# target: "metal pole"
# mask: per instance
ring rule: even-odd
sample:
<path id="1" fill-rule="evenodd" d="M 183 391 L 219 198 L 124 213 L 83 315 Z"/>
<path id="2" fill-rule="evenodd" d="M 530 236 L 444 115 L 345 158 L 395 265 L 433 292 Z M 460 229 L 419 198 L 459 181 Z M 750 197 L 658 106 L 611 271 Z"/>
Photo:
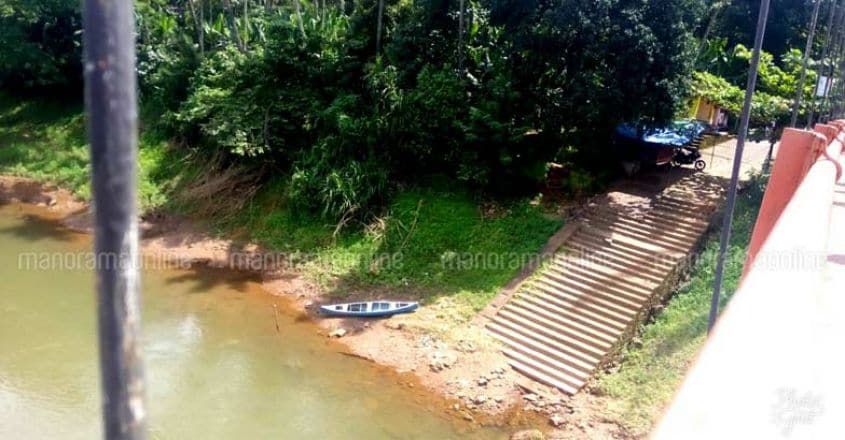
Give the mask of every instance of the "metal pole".
<path id="1" fill-rule="evenodd" d="M 85 96 L 92 171 L 95 223 L 95 254 L 97 258 L 97 283 L 98 327 L 104 435 L 108 439 L 140 440 L 146 438 L 146 419 L 144 403 L 144 384 L 141 360 L 138 255 L 138 233 L 136 199 L 137 114 L 133 7 L 131 0 L 84 0 L 84 56 Z"/>
<path id="2" fill-rule="evenodd" d="M 825 93 L 823 101 L 825 107 L 823 110 L 825 116 L 823 120 L 825 122 L 829 121 L 832 115 L 834 103 L 832 94 L 834 91 L 838 77 L 841 77 L 841 62 L 843 46 L 843 38 L 845 38 L 845 34 L 840 29 L 837 39 L 834 52 L 832 55 L 829 71 L 830 84 Z M 843 11 L 842 18 L 845 19 L 845 8 Z"/>
<path id="3" fill-rule="evenodd" d="M 804 86 L 806 79 L 807 67 L 812 50 L 818 17 L 822 0 L 816 0 L 813 10 L 810 27 L 808 35 L 802 63 L 801 71 L 791 116 L 790 127 L 795 127 L 802 102 L 804 93 Z"/>
<path id="4" fill-rule="evenodd" d="M 708 322 L 708 332 L 712 330 L 717 316 L 723 277 L 724 266 L 731 233 L 732 221 L 735 208 L 737 187 L 743 153 L 749 125 L 752 100 L 756 85 L 761 49 L 766 26 L 770 0 L 761 0 L 753 52 L 748 76 L 744 103 L 741 115 L 741 119 L 731 178 L 727 196 L 727 205 L 723 220 L 720 240 L 720 244 Z"/>
<path id="5" fill-rule="evenodd" d="M 807 126 L 811 128 L 813 126 L 816 106 L 818 100 L 816 94 L 821 78 L 825 71 L 825 63 L 829 53 L 832 40 L 832 29 L 836 12 L 838 8 L 838 0 L 831 0 L 830 9 L 828 16 L 824 41 L 825 41 L 820 59 L 821 61 L 819 71 L 819 79 L 816 90 L 813 93 L 813 98 L 811 102 L 811 107 L 808 113 Z M 825 88 L 828 87 L 826 83 Z"/>
<path id="6" fill-rule="evenodd" d="M 824 122 L 827 121 L 822 117 L 828 113 L 828 103 L 830 92 L 832 88 L 834 72 L 838 61 L 841 45 L 842 29 L 844 24 L 842 19 L 845 19 L 845 7 L 839 7 L 836 13 L 837 17 L 834 21 L 834 25 L 836 30 L 832 38 L 829 65 L 827 69 L 828 84 L 823 95 L 821 109 L 820 107 L 819 114 L 820 120 Z"/>

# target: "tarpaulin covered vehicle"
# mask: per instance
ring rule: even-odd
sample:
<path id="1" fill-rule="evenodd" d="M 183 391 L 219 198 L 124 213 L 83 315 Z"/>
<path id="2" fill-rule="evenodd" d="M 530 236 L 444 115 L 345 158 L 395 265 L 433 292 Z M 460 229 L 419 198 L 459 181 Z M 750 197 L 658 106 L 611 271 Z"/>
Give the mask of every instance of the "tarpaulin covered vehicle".
<path id="1" fill-rule="evenodd" d="M 648 126 L 644 124 L 621 124 L 616 127 L 614 134 L 614 145 L 627 175 L 636 174 L 641 168 L 670 164 L 678 166 L 688 164 L 694 165 L 695 169 L 701 171 L 706 167 L 706 163 L 702 160 L 698 147 L 701 138 L 708 128 L 707 124 L 694 120 L 681 120 L 662 126 Z"/>

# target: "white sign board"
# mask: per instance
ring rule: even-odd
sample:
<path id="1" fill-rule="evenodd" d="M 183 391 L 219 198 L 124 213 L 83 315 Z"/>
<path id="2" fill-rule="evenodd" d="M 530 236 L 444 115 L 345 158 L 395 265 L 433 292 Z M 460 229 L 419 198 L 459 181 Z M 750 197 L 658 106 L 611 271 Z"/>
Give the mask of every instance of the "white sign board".
<path id="1" fill-rule="evenodd" d="M 820 76 L 818 81 L 816 90 L 815 95 L 817 97 L 822 97 L 826 96 L 830 89 L 830 81 L 828 77 L 824 76 Z"/>

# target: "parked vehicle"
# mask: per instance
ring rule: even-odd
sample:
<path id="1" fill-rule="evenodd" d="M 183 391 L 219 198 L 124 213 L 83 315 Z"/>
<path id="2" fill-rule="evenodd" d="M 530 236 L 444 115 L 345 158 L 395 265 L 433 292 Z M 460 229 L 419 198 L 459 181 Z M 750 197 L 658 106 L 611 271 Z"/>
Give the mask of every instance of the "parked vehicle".
<path id="1" fill-rule="evenodd" d="M 320 307 L 320 313 L 327 316 L 346 317 L 385 317 L 403 313 L 410 313 L 416 310 L 419 306 L 418 302 L 398 301 L 370 301 L 366 302 L 347 303 L 326 305 Z"/>
<path id="2" fill-rule="evenodd" d="M 694 120 L 680 120 L 664 126 L 654 126 L 627 124 L 621 124 L 615 129 L 614 144 L 626 174 L 633 175 L 637 173 L 643 168 L 671 164 L 677 166 L 691 164 L 700 171 L 706 167 L 706 163 L 701 159 L 699 148 L 701 138 L 708 128 L 707 124 Z"/>
<path id="3" fill-rule="evenodd" d="M 690 145 L 675 148 L 675 152 L 672 161 L 672 166 L 692 165 L 696 171 L 703 171 L 706 167 L 706 162 L 701 158 L 701 154 L 698 147 Z"/>

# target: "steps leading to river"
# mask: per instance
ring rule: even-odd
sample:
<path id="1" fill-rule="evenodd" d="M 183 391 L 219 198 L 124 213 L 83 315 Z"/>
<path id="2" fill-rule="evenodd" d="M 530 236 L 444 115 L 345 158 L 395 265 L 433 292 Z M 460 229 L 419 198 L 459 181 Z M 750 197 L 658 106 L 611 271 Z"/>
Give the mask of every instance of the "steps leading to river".
<path id="1" fill-rule="evenodd" d="M 644 206 L 632 207 L 607 205 L 592 208 L 561 237 L 545 263 L 530 276 L 520 282 L 486 314 L 490 333 L 504 344 L 503 351 L 512 367 L 529 378 L 573 395 L 616 353 L 654 306 L 660 303 L 675 283 L 683 260 L 693 251 L 708 228 L 721 194 L 719 185 L 704 185 L 692 175 L 657 194 Z"/>

